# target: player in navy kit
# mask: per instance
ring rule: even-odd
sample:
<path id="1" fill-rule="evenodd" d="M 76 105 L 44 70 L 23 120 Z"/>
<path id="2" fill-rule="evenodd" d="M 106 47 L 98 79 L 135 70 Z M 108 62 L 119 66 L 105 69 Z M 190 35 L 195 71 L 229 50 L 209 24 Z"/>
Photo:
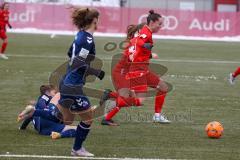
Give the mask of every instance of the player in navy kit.
<path id="1" fill-rule="evenodd" d="M 60 82 L 59 89 L 61 97 L 57 106 L 63 116 L 63 122 L 66 124 L 72 124 L 74 119 L 75 115 L 79 115 L 82 121 L 78 124 L 76 132 L 76 136 L 72 150 L 70 155 L 77 156 L 95 156 L 87 151 L 86 151 L 82 145 L 86 138 L 90 130 L 91 125 L 93 120 L 93 113 L 96 107 L 92 107 L 88 98 L 83 92 L 83 87 L 85 84 L 85 80 L 88 75 L 94 75 L 101 80 L 104 78 L 105 72 L 100 69 L 95 69 L 90 67 L 90 63 L 94 60 L 95 56 L 95 45 L 94 41 L 93 34 L 97 29 L 99 13 L 96 9 L 82 8 L 74 8 L 72 15 L 72 19 L 73 23 L 79 30 L 69 50 L 68 54 L 70 58 L 68 67 L 65 75 Z"/>
<path id="2" fill-rule="evenodd" d="M 40 96 L 39 96 L 37 101 L 36 104 L 30 104 L 35 106 L 35 109 L 42 110 L 49 108 L 47 107 L 53 96 L 55 96 L 56 92 L 56 88 L 55 90 L 54 86 L 50 85 L 42 85 L 40 88 Z M 25 119 L 22 123 L 19 129 L 23 130 L 27 128 L 28 124 L 34 119 L 31 117 L 27 118 L 25 118 Z"/>
<path id="3" fill-rule="evenodd" d="M 25 130 L 29 123 L 32 122 L 34 126 L 35 130 L 37 130 L 39 134 L 44 135 L 51 135 L 52 139 L 64 138 L 71 137 L 75 137 L 76 131 L 76 126 L 73 126 L 65 125 L 61 122 L 61 118 L 59 112 L 59 111 L 56 106 L 60 98 L 60 94 L 59 93 L 55 93 L 56 91 L 53 86 L 49 85 L 42 85 L 40 88 L 41 93 L 35 106 L 29 105 L 20 113 L 18 117 L 18 121 L 20 121 L 24 120 L 22 124 L 19 129 L 24 130 Z"/>

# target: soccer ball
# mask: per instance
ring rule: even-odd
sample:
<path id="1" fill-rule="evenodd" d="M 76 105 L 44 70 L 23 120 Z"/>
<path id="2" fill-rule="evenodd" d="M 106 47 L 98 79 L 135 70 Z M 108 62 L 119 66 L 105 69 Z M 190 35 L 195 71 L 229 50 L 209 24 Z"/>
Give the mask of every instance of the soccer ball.
<path id="1" fill-rule="evenodd" d="M 220 125 L 222 124 L 216 121 L 214 121 L 209 123 L 208 123 L 206 127 L 205 126 L 205 130 L 206 132 L 208 137 L 211 138 L 220 138 L 222 136 L 223 132 L 223 130 L 224 130 L 222 125 Z"/>

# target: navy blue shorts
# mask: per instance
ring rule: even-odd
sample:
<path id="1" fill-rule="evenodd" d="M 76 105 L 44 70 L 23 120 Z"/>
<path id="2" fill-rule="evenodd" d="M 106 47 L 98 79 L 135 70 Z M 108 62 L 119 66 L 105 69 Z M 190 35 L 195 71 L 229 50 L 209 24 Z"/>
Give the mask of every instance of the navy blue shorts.
<path id="1" fill-rule="evenodd" d="M 49 135 L 47 136 L 51 135 L 51 132 L 57 132 L 61 133 L 65 126 L 66 125 L 62 124 L 51 121 L 50 120 L 39 117 L 34 117 L 33 121 L 34 127 L 38 132 L 39 134 L 44 135 Z"/>
<path id="2" fill-rule="evenodd" d="M 85 96 L 81 96 L 65 95 L 61 95 L 61 97 L 59 101 L 59 104 L 64 107 L 67 108 L 68 108 L 72 111 L 73 111 L 77 112 L 86 110 L 90 108 L 91 106 L 89 99 Z"/>

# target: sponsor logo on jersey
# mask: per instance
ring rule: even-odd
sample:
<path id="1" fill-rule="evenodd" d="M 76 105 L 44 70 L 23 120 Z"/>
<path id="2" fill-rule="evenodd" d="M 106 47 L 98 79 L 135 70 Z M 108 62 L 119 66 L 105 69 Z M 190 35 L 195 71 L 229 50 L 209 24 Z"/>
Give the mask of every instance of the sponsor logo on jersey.
<path id="1" fill-rule="evenodd" d="M 50 100 L 48 99 L 50 98 L 45 95 L 42 95 L 44 96 L 40 97 L 46 101 Z"/>
<path id="2" fill-rule="evenodd" d="M 93 42 L 93 38 L 91 37 L 87 37 L 87 41 L 89 44 Z"/>
<path id="3" fill-rule="evenodd" d="M 146 34 L 142 34 L 141 33 L 140 38 L 144 38 L 144 39 L 148 36 Z"/>
<path id="4" fill-rule="evenodd" d="M 88 54 L 89 54 L 89 50 L 88 50 L 84 48 L 82 48 L 79 54 L 79 56 L 83 58 L 87 58 Z"/>

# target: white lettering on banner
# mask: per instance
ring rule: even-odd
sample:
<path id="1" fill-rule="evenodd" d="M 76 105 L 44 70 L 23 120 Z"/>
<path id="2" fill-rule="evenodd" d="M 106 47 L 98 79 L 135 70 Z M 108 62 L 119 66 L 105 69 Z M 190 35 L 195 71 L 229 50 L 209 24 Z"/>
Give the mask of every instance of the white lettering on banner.
<path id="1" fill-rule="evenodd" d="M 35 20 L 35 11 L 33 10 L 29 11 L 31 10 L 27 10 L 26 12 L 16 13 L 12 13 L 10 16 L 10 21 L 17 22 L 25 22 L 23 23 L 30 22 L 34 22 Z"/>
<path id="2" fill-rule="evenodd" d="M 189 27 L 190 30 L 195 29 L 206 31 L 230 31 L 230 20 L 228 19 L 224 20 L 224 19 L 219 20 L 221 21 L 215 22 L 208 22 L 204 21 L 201 23 L 196 17 L 192 22 Z"/>
<path id="3" fill-rule="evenodd" d="M 173 16 L 174 15 L 169 15 L 167 16 L 163 15 L 164 21 L 163 25 L 162 30 L 176 30 L 179 25 L 179 21 L 178 21 L 177 17 Z M 142 23 L 144 21 L 143 19 L 148 17 L 148 15 L 146 14 L 144 14 L 140 16 L 138 20 L 138 23 Z"/>

